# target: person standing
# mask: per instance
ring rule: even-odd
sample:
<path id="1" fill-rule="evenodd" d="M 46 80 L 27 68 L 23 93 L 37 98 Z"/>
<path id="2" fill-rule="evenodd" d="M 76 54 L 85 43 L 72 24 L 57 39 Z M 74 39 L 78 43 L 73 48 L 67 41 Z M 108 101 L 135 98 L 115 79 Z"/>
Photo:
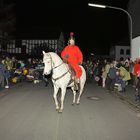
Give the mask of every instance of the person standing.
<path id="1" fill-rule="evenodd" d="M 2 59 L 0 57 L 0 87 L 4 87 L 5 85 L 5 73 L 6 69 L 3 63 L 2 64 Z"/>

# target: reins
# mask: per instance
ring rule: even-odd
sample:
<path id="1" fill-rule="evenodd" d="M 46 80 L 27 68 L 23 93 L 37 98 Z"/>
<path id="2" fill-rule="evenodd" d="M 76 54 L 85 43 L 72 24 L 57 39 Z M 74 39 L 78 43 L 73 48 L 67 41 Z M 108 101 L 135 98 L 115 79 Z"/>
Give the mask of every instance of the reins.
<path id="1" fill-rule="evenodd" d="M 53 70 L 59 67 L 63 64 L 65 63 L 63 62 L 57 66 L 53 67 L 54 63 L 50 54 L 48 53 L 50 57 L 51 61 L 51 69 Z M 60 79 L 66 75 L 66 74 L 70 72 L 69 68 L 67 72 L 66 72 L 62 75 L 56 78 L 54 78 L 52 77 L 53 80 L 56 81 Z"/>

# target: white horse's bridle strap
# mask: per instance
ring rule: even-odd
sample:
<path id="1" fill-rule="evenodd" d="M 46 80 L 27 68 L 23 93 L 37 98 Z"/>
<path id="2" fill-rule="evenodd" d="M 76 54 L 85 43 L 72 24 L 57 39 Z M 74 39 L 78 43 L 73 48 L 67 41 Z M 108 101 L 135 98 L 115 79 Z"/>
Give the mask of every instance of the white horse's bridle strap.
<path id="1" fill-rule="evenodd" d="M 50 57 L 51 61 L 51 67 L 53 70 L 57 68 L 63 64 L 65 62 L 63 62 L 57 66 L 53 67 L 53 63 L 54 65 L 52 58 L 50 54 L 48 53 Z M 70 71 L 68 70 L 67 72 L 60 76 L 56 78 L 52 78 L 54 77 L 51 78 L 55 81 L 60 79 L 64 76 Z"/>
<path id="2" fill-rule="evenodd" d="M 68 70 L 67 72 L 60 76 L 56 78 L 54 78 L 52 77 L 53 80 L 56 81 L 60 79 L 64 76 L 70 71 Z"/>
<path id="3" fill-rule="evenodd" d="M 65 62 L 63 62 L 57 66 L 54 66 L 53 68 L 53 63 L 54 65 L 52 58 L 50 54 L 48 53 L 50 57 L 51 61 L 51 68 L 54 69 L 55 69 L 63 64 Z"/>
<path id="4" fill-rule="evenodd" d="M 55 69 L 63 64 L 65 62 L 62 62 L 62 63 L 57 66 L 56 66 L 53 68 L 51 69 Z"/>

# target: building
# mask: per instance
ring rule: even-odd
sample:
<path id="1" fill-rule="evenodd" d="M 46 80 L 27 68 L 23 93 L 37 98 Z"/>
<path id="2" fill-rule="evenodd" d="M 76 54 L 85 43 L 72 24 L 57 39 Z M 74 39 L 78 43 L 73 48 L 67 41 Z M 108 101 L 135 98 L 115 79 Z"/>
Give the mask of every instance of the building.
<path id="1" fill-rule="evenodd" d="M 35 28 L 31 28 L 31 29 L 18 30 L 17 36 L 16 40 L 10 40 L 7 44 L 7 53 L 12 54 L 31 55 L 36 56 L 40 56 L 42 52 L 42 50 L 47 51 L 51 51 L 55 52 L 59 54 L 61 52 L 65 45 L 65 41 L 63 32 L 60 30 L 56 29 L 52 28 L 54 29 Z"/>
<path id="2" fill-rule="evenodd" d="M 132 43 L 132 60 L 135 60 L 136 58 L 140 58 L 140 36 L 136 36 L 138 37 L 133 38 Z"/>
<path id="3" fill-rule="evenodd" d="M 117 46 L 112 46 L 110 49 L 110 53 L 109 53 L 111 58 L 116 60 L 120 60 L 121 58 L 125 59 L 130 58 L 130 46 L 124 45 L 115 45 Z"/>
<path id="4" fill-rule="evenodd" d="M 46 50 L 51 51 L 58 53 L 60 53 L 64 47 L 65 45 L 65 41 L 63 32 L 59 29 L 53 28 L 45 29 L 47 28 L 30 28 L 32 29 L 24 30 L 20 30 L 19 33 L 18 37 L 16 41 L 16 47 L 17 49 L 20 45 L 21 50 L 22 51 L 18 53 L 22 53 L 30 55 L 36 50 L 40 52 L 42 52 L 42 50 Z"/>
<path id="5" fill-rule="evenodd" d="M 132 20 L 132 41 L 131 56 L 132 60 L 135 60 L 136 58 L 140 58 L 140 0 L 129 0 L 128 7 L 128 12 L 130 13 Z"/>

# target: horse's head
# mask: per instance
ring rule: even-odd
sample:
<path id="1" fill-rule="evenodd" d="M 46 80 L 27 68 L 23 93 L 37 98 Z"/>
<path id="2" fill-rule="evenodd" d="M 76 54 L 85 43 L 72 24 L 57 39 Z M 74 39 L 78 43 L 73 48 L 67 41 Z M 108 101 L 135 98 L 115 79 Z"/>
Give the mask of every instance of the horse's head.
<path id="1" fill-rule="evenodd" d="M 49 53 L 45 53 L 43 50 L 43 60 L 44 66 L 44 70 L 43 74 L 48 75 L 50 74 L 53 67 L 52 64 L 53 66 L 53 62 L 50 54 Z"/>

